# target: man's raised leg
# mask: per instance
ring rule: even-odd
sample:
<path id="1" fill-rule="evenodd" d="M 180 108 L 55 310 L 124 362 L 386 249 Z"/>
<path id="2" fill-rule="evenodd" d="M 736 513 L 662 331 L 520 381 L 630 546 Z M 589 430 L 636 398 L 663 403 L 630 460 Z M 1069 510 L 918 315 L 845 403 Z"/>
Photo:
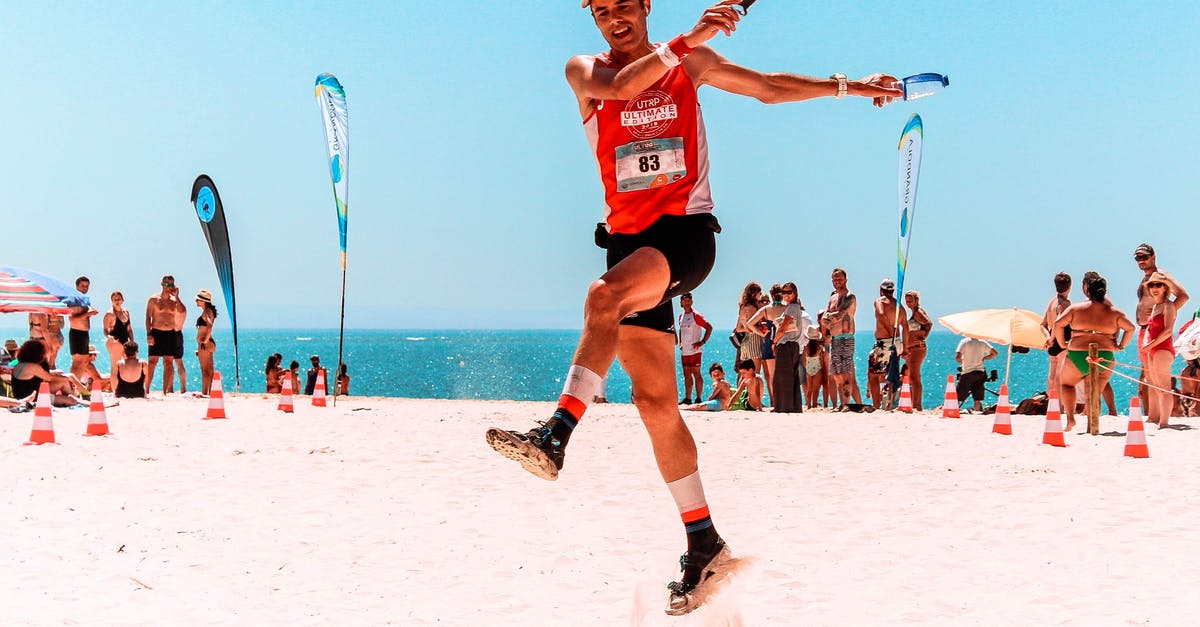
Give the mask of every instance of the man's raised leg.
<path id="1" fill-rule="evenodd" d="M 670 279 L 670 270 L 665 257 L 656 249 L 640 248 L 618 263 L 590 286 L 585 304 L 584 327 L 555 412 L 548 422 L 524 434 L 495 428 L 487 430 L 487 442 L 499 453 L 522 464 L 527 471 L 547 480 L 555 480 L 562 467 L 565 451 L 570 435 L 595 395 L 616 354 L 620 322 L 627 314 L 656 307 L 665 293 Z M 667 356 L 672 377 L 672 407 L 674 403 L 673 336 L 669 336 L 670 346 Z"/>

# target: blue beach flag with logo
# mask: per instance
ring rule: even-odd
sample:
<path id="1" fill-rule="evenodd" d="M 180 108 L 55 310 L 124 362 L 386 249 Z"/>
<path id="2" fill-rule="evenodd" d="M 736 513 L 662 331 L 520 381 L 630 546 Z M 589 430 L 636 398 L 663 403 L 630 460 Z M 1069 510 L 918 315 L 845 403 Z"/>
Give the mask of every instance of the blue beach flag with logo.
<path id="1" fill-rule="evenodd" d="M 347 257 L 348 185 L 348 117 L 346 94 L 343 87 L 336 77 L 329 73 L 322 73 L 316 78 L 315 93 L 325 132 L 328 171 L 332 182 L 339 229 L 340 262 L 342 271 L 341 306 L 339 325 L 338 372 L 343 362 L 345 296 Z M 335 385 L 334 401 L 335 405 L 337 392 Z"/>
<path id="2" fill-rule="evenodd" d="M 230 244 L 223 206 L 214 183 L 207 175 L 201 174 L 194 181 L 191 193 L 191 201 L 199 219 L 200 225 L 210 249 L 221 286 L 228 312 L 232 331 L 235 360 L 235 384 L 240 389 L 240 370 L 238 356 L 238 341 L 233 268 Z"/>

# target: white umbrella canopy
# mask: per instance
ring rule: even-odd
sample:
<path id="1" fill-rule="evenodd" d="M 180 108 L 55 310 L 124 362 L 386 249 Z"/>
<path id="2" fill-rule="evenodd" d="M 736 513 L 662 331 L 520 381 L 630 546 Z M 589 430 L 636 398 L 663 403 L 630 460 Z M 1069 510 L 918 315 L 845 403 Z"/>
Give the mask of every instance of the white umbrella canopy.
<path id="1" fill-rule="evenodd" d="M 1042 326 L 1042 316 L 1032 311 L 1015 308 L 1007 309 L 991 309 L 967 311 L 939 317 L 938 322 L 957 334 L 978 339 L 1009 345 L 1004 384 L 1008 384 L 1011 365 L 1012 345 L 1044 350 L 1049 335 Z"/>
<path id="2" fill-rule="evenodd" d="M 938 322 L 957 334 L 998 343 L 1040 349 L 1044 349 L 1049 335 L 1042 326 L 1042 316 L 1032 311 L 1014 308 L 1009 309 L 996 309 L 974 310 L 939 317 Z"/>

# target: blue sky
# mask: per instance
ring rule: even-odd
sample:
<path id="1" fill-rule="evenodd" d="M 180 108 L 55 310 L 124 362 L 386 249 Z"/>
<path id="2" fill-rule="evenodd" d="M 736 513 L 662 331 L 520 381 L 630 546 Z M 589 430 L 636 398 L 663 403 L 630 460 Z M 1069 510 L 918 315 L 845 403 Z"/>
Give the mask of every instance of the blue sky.
<path id="1" fill-rule="evenodd" d="M 601 188 L 562 68 L 570 55 L 606 49 L 589 16 L 574 0 L 533 3 L 31 3 L 8 13 L 0 51 L 6 67 L 6 146 L 0 157 L 5 223 L 2 261 L 68 279 L 86 273 L 105 308 L 109 290 L 120 289 L 138 312 L 164 273 L 173 273 L 187 296 L 204 286 L 219 294 L 215 272 L 188 196 L 194 177 L 203 172 L 214 178 L 227 208 L 242 326 L 336 327 L 340 279 L 336 222 L 312 83 L 319 72 L 334 72 L 347 90 L 350 114 L 348 327 L 579 327 L 585 285 L 602 271 L 602 252 L 591 244 L 592 228 L 603 212 Z M 919 112 L 926 123 L 925 151 L 908 277 L 932 315 L 995 306 L 1044 307 L 1054 272 L 1096 269 L 1108 277 L 1117 305 L 1130 308 L 1138 275 L 1130 254 L 1141 240 L 1157 246 L 1160 264 L 1200 294 L 1192 220 L 1196 212 L 1200 4 L 1180 2 L 1133 4 L 1108 2 L 832 3 L 760 0 L 733 38 L 717 37 L 712 46 L 732 60 L 757 69 L 817 75 L 939 71 L 952 76 L 951 88 L 935 97 L 876 110 L 863 99 L 770 105 L 704 88 L 701 93 L 711 148 L 713 192 L 724 233 L 719 237 L 717 269 L 697 292 L 697 307 L 720 327 L 732 326 L 739 289 L 747 280 L 798 282 L 805 305 L 815 310 L 828 294 L 830 268 L 847 267 L 852 290 L 874 297 L 879 279 L 895 276 L 896 143 L 907 116 Z M 693 25 L 706 2 L 658 0 L 650 18 L 652 38 L 667 39 Z"/>

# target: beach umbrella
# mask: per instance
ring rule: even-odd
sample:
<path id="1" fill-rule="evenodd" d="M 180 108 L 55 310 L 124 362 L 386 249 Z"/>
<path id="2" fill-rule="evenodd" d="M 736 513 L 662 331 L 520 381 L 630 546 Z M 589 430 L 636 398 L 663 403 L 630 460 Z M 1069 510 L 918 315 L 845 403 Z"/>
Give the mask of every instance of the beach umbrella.
<path id="1" fill-rule="evenodd" d="M 939 317 L 937 321 L 958 335 L 1009 345 L 1004 383 L 1008 385 L 1012 354 L 1012 345 L 1044 350 L 1049 335 L 1042 326 L 1042 316 L 1032 311 L 1014 308 L 1002 309 L 973 310 Z"/>
<path id="2" fill-rule="evenodd" d="M 70 285 L 37 272 L 15 267 L 0 266 L 0 313 L 16 313 L 23 312 L 65 315 L 71 313 L 72 308 L 83 307 L 90 307 L 90 299 Z"/>

